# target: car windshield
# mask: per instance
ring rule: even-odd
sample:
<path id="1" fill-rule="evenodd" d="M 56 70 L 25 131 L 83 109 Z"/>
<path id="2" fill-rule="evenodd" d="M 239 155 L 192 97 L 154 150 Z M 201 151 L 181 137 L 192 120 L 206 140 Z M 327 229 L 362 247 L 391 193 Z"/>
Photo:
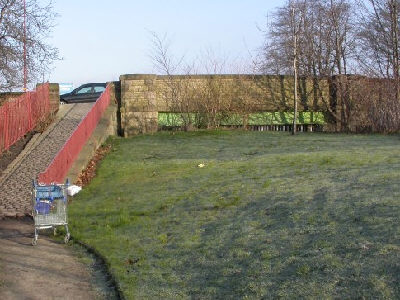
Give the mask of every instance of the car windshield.
<path id="1" fill-rule="evenodd" d="M 101 93 L 104 92 L 105 88 L 106 87 L 100 86 L 95 86 L 94 88 L 94 92 L 96 93 L 100 93 L 99 92 Z"/>
<path id="2" fill-rule="evenodd" d="M 76 93 L 78 94 L 91 93 L 92 87 L 86 87 L 82 88 L 78 90 L 77 91 Z"/>

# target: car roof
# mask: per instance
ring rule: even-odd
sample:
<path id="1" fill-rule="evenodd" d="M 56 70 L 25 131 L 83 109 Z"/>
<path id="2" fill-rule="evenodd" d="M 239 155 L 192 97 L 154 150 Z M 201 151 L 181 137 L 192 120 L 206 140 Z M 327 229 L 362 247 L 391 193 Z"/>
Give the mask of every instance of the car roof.
<path id="1" fill-rule="evenodd" d="M 105 88 L 106 84 L 107 83 L 88 83 L 80 85 L 80 87 L 89 86 L 104 86 Z"/>

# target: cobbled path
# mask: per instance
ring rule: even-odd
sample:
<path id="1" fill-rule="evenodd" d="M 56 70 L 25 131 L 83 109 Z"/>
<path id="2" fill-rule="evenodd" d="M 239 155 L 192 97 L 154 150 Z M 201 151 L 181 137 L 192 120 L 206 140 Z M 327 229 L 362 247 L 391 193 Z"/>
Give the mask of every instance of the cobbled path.
<path id="1" fill-rule="evenodd" d="M 93 103 L 85 103 L 83 104 L 71 104 L 62 106 L 59 113 L 64 110 L 65 116 L 56 118 L 55 125 L 49 127 L 38 139 L 35 143 L 22 158 L 13 166 L 12 171 L 7 174 L 0 179 L 0 219 L 6 217 L 20 217 L 32 214 L 31 198 L 32 184 L 32 179 L 37 178 L 38 174 L 44 171 L 64 144 L 79 123 L 93 105 Z"/>

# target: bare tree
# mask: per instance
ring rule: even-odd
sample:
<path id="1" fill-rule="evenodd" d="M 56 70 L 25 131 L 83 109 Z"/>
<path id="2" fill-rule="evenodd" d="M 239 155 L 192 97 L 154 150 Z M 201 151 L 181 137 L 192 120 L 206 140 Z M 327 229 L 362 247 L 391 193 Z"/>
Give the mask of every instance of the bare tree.
<path id="1" fill-rule="evenodd" d="M 24 10 L 23 1 L 11 0 L 0 0 L 0 90 L 14 90 L 23 87 L 23 77 L 24 55 L 23 46 L 25 38 L 24 31 Z M 39 78 L 43 78 L 50 70 L 52 62 L 58 58 L 58 53 L 57 49 L 48 44 L 46 40 L 49 36 L 54 25 L 56 14 L 54 13 L 51 1 L 46 5 L 42 6 L 38 0 L 26 0 L 26 39 L 28 78 L 28 82 L 33 83 Z"/>
<path id="2" fill-rule="evenodd" d="M 358 51 L 357 56 L 361 72 L 371 78 L 364 78 L 358 85 L 363 85 L 356 89 L 356 96 L 353 97 L 362 112 L 362 118 L 359 122 L 363 127 L 376 132 L 398 132 L 400 129 L 400 50 L 399 39 L 400 21 L 400 0 L 367 0 L 363 1 L 359 1 L 358 5 L 362 8 L 359 18 L 359 30 L 358 34 L 359 42 L 357 46 Z"/>
<path id="3" fill-rule="evenodd" d="M 360 41 L 358 58 L 363 70 L 366 74 L 378 77 L 398 79 L 399 75 L 399 23 L 400 19 L 399 10 L 399 5 L 400 1 L 396 0 L 367 0 L 358 4 L 363 8 L 359 23 L 360 28 L 359 35 Z"/>
<path id="4" fill-rule="evenodd" d="M 298 94 L 299 57 L 301 56 L 299 44 L 303 43 L 303 35 L 302 35 L 306 1 L 301 1 L 289 0 L 285 6 L 278 8 L 273 17 L 274 18 L 267 36 L 268 40 L 264 48 L 265 54 L 265 59 L 263 65 L 263 71 L 267 72 L 271 70 L 276 73 L 293 74 L 294 78 L 294 88 L 293 92 L 294 96 L 293 103 L 293 119 L 292 134 L 296 133 Z"/>
<path id="5" fill-rule="evenodd" d="M 303 21 L 303 17 L 298 11 L 292 2 L 290 12 L 291 13 L 290 20 L 290 25 L 292 29 L 293 49 L 293 62 L 294 84 L 294 113 L 293 118 L 292 135 L 296 134 L 297 121 L 298 99 L 298 55 L 299 49 L 298 44 L 299 38 L 301 31 L 301 24 Z"/>
<path id="6" fill-rule="evenodd" d="M 185 62 L 183 57 L 176 59 L 171 50 L 167 35 L 161 37 L 155 33 L 151 33 L 152 43 L 151 55 L 156 71 L 164 75 L 164 90 L 162 97 L 167 107 L 167 111 L 180 115 L 175 125 L 180 125 L 185 130 L 191 130 L 195 128 L 206 128 L 211 129 L 218 128 L 225 121 L 234 115 L 242 118 L 245 127 L 249 113 L 253 111 L 258 104 L 260 98 L 249 83 L 254 81 L 250 75 L 244 76 L 239 74 L 229 75 L 234 68 L 235 73 L 240 73 L 240 68 L 231 66 L 232 70 L 227 68 L 227 57 L 219 57 L 210 49 L 195 59 L 189 64 Z M 199 76 L 199 64 L 206 74 Z M 178 72 L 183 76 L 176 76 Z"/>
<path id="7" fill-rule="evenodd" d="M 263 73 L 294 74 L 295 69 L 301 77 L 312 78 L 314 99 L 313 105 L 306 105 L 313 110 L 317 109 L 316 102 L 322 101 L 330 113 L 331 118 L 341 123 L 347 122 L 346 113 L 347 109 L 346 100 L 339 103 L 344 106 L 337 110 L 336 104 L 332 107 L 331 98 L 323 93 L 320 83 L 320 78 L 330 78 L 335 75 L 339 75 L 336 79 L 341 80 L 341 75 L 346 75 L 354 43 L 352 8 L 350 0 L 330 0 L 329 2 L 321 0 L 291 0 L 281 7 L 277 8 L 266 36 L 266 42 L 263 49 L 264 57 L 261 70 Z M 345 95 L 346 85 L 339 82 L 336 86 L 340 95 Z M 297 68 L 291 59 L 295 49 Z M 295 23 L 293 17 L 294 11 L 298 17 Z M 295 48 L 294 39 L 297 43 Z M 296 91 L 299 87 L 297 84 Z"/>
<path id="8" fill-rule="evenodd" d="M 363 12 L 360 17 L 360 30 L 359 35 L 360 39 L 358 59 L 365 74 L 369 76 L 386 78 L 394 80 L 395 86 L 394 92 L 396 99 L 399 99 L 400 87 L 400 59 L 399 38 L 400 14 L 399 10 L 400 0 L 366 0 L 367 5 L 363 5 Z"/>
<path id="9" fill-rule="evenodd" d="M 185 75 L 190 76 L 193 70 L 190 65 L 184 65 L 184 56 L 177 58 L 173 54 L 170 49 L 171 43 L 166 33 L 161 38 L 156 32 L 150 32 L 152 45 L 151 51 L 150 55 L 156 70 L 159 73 L 166 76 L 164 83 L 165 87 L 162 97 L 169 111 L 180 114 L 180 120 L 168 120 L 178 123 L 183 122 L 183 128 L 187 130 L 191 129 L 193 121 L 192 117 L 193 105 L 191 90 L 187 85 L 189 82 L 180 78 L 173 77 L 180 71 L 184 69 Z"/>

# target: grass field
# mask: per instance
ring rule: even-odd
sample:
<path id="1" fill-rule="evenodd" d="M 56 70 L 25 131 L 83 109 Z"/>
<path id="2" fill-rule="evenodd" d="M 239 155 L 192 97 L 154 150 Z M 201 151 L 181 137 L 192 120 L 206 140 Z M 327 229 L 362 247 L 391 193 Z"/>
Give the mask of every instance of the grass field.
<path id="1" fill-rule="evenodd" d="M 301 134 L 294 137 L 284 133 L 229 131 L 162 133 L 125 139 L 111 138 L 112 151 L 101 164 L 97 176 L 90 185 L 74 198 L 70 206 L 70 223 L 73 236 L 94 247 L 106 257 L 127 298 L 170 299 L 192 298 L 196 299 L 287 298 L 307 297 L 316 298 L 400 298 L 400 136 L 312 134 Z"/>

